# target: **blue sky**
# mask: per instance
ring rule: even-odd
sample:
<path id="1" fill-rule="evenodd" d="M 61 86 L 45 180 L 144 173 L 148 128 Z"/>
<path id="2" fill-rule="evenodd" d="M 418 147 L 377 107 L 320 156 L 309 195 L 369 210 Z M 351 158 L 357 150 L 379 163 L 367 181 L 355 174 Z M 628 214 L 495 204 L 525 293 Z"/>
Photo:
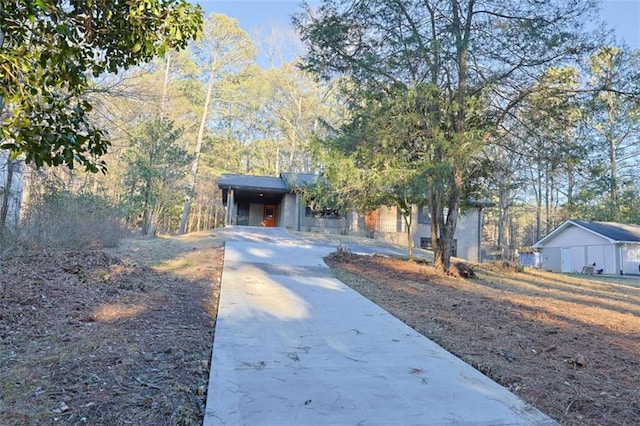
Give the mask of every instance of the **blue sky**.
<path id="1" fill-rule="evenodd" d="M 240 24 L 248 33 L 253 34 L 259 29 L 268 30 L 272 25 L 285 26 L 290 26 L 290 16 L 298 9 L 301 2 L 297 0 L 204 0 L 199 2 L 207 13 L 214 12 L 221 13 L 238 19 Z M 601 16 L 615 31 L 618 37 L 624 39 L 627 44 L 633 48 L 640 49 L 640 0 L 603 0 Z"/>

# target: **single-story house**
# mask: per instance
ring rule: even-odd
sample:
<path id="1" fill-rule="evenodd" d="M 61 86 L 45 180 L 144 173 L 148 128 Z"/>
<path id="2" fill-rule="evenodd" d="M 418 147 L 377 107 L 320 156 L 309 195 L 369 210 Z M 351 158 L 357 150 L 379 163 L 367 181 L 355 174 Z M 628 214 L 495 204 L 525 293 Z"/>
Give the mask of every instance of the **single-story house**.
<path id="1" fill-rule="evenodd" d="M 636 225 L 607 222 L 572 220 L 568 220 L 532 246 L 541 252 L 542 262 L 542 268 L 549 271 L 568 273 L 580 273 L 586 267 L 608 274 L 640 274 L 640 226 Z"/>
<path id="2" fill-rule="evenodd" d="M 396 207 L 383 206 L 365 216 L 358 215 L 355 211 L 345 215 L 333 210 L 305 203 L 301 193 L 302 188 L 318 179 L 318 175 L 308 174 L 283 173 L 278 177 L 255 176 L 234 174 L 223 174 L 219 177 L 218 186 L 222 191 L 222 198 L 225 209 L 225 225 L 266 226 L 277 226 L 299 231 L 366 235 L 404 245 L 406 241 L 406 225 L 402 216 Z M 473 203 L 476 208 L 460 216 L 457 225 L 454 241 L 453 255 L 469 261 L 480 261 L 482 209 L 495 205 L 485 201 Z M 413 246 L 431 249 L 430 226 L 430 217 L 427 209 L 416 206 L 412 210 Z"/>

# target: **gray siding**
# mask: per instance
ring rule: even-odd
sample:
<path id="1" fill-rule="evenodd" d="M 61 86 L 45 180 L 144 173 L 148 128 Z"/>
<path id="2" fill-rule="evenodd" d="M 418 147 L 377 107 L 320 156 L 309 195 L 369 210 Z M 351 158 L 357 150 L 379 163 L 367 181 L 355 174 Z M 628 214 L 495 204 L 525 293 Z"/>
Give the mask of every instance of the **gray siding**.
<path id="1" fill-rule="evenodd" d="M 263 215 L 264 209 L 264 204 L 258 204 L 253 203 L 250 204 L 249 219 L 249 226 L 262 226 Z"/>
<path id="2" fill-rule="evenodd" d="M 279 211 L 278 222 L 278 226 L 282 226 L 296 230 L 297 211 L 296 206 L 296 198 L 295 194 L 286 194 L 283 199 L 280 205 Z"/>
<path id="3" fill-rule="evenodd" d="M 478 258 L 478 210 L 471 210 L 459 215 L 454 239 L 457 240 L 457 257 L 470 262 L 477 262 Z M 423 237 L 430 237 L 431 229 L 431 224 L 418 224 L 418 215 L 417 208 L 413 208 L 413 224 L 414 228 L 413 239 L 415 247 L 420 247 L 420 239 Z"/>

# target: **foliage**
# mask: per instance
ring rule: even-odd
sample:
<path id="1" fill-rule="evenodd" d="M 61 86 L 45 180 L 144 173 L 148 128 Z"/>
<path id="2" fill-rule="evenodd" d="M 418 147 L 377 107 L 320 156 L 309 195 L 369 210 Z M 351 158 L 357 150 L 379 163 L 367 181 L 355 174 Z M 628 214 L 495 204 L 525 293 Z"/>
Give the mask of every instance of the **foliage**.
<path id="1" fill-rule="evenodd" d="M 324 0 L 316 12 L 309 6 L 294 18 L 294 23 L 308 48 L 303 67 L 323 79 L 344 78 L 343 92 L 347 97 L 353 117 L 339 132 L 358 142 L 364 140 L 369 145 L 360 150 L 342 147 L 348 157 L 372 157 L 365 169 L 373 176 L 385 176 L 380 170 L 388 170 L 386 177 L 403 175 L 394 172 L 397 160 L 420 170 L 432 215 L 432 236 L 436 267 L 447 270 L 459 210 L 467 192 L 466 183 L 481 170 L 475 157 L 507 115 L 531 94 L 531 88 L 545 68 L 564 59 L 571 58 L 591 47 L 590 41 L 582 35 L 583 19 L 596 9 L 593 0 L 560 2 L 549 0 L 532 2 L 451 0 L 344 1 Z M 396 124 L 383 136 L 359 125 L 368 119 L 380 116 L 391 116 Z M 390 95 L 396 114 L 379 108 Z M 386 185 L 384 193 L 391 195 L 402 186 Z M 380 188 L 373 186 L 367 190 L 377 195 Z"/>
<path id="2" fill-rule="evenodd" d="M 125 179 L 126 195 L 126 204 L 130 223 L 141 226 L 144 234 L 154 233 L 155 229 L 162 225 L 163 218 L 170 215 L 177 216 L 179 212 L 179 206 L 182 201 L 182 194 L 175 188 L 182 182 L 186 172 L 186 168 L 193 158 L 185 149 L 178 144 L 182 135 L 182 129 L 175 129 L 173 123 L 167 119 L 160 117 L 155 117 L 139 125 L 136 133 L 130 138 L 130 146 L 125 154 L 128 167 Z"/>
<path id="3" fill-rule="evenodd" d="M 76 194 L 68 191 L 50 188 L 44 193 L 32 200 L 25 212 L 20 226 L 15 233 L 18 247 L 28 250 L 75 249 L 79 247 L 95 249 L 106 247 L 114 247 L 118 241 L 126 236 L 122 211 L 110 200 L 105 197 L 86 192 Z"/>
<path id="4" fill-rule="evenodd" d="M 221 14 L 211 14 L 205 25 L 203 38 L 195 43 L 192 50 L 194 62 L 200 65 L 203 73 L 207 88 L 202 110 L 199 128 L 195 146 L 195 151 L 191 166 L 190 179 L 185 196 L 179 229 L 180 234 L 185 233 L 190 212 L 191 198 L 195 190 L 200 158 L 205 137 L 205 131 L 214 98 L 214 90 L 221 81 L 234 78 L 246 68 L 255 55 L 255 49 L 248 34 L 240 28 L 238 21 Z"/>
<path id="5" fill-rule="evenodd" d="M 10 150 L 13 156 L 25 154 L 26 161 L 37 166 L 65 164 L 72 169 L 76 162 L 91 172 L 106 171 L 106 165 L 98 158 L 106 153 L 110 143 L 105 138 L 105 132 L 94 125 L 88 117 L 93 106 L 83 97 L 89 85 L 89 76 L 118 71 L 148 61 L 167 50 L 185 47 L 189 39 L 198 33 L 202 20 L 200 7 L 191 5 L 182 0 L 146 0 L 134 2 L 37 0 L 33 1 L 3 2 L 0 8 L 0 80 L 1 148 Z"/>
<path id="6" fill-rule="evenodd" d="M 640 146 L 637 141 L 640 130 L 640 104 L 633 94 L 640 95 L 637 79 L 640 72 L 640 52 L 633 53 L 611 46 L 605 46 L 591 56 L 589 62 L 589 86 L 594 94 L 587 100 L 586 107 L 588 113 L 585 117 L 586 126 L 590 129 L 591 141 L 589 148 L 592 154 L 588 168 L 591 180 L 586 183 L 586 191 L 590 187 L 594 191 L 595 198 L 600 200 L 601 208 L 607 206 L 608 212 L 605 216 L 606 220 L 613 221 L 624 220 L 622 201 L 623 187 L 629 187 L 640 183 L 640 175 L 637 171 L 637 166 L 640 155 Z"/>

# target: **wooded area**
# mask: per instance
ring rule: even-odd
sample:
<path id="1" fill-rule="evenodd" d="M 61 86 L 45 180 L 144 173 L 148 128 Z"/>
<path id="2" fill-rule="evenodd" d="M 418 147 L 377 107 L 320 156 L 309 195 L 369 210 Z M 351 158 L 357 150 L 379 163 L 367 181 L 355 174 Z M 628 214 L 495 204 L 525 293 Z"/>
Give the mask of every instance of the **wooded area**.
<path id="1" fill-rule="evenodd" d="M 101 211 L 106 235 L 114 235 L 112 226 L 150 234 L 194 231 L 219 226 L 224 215 L 216 180 L 222 172 L 276 176 L 282 172 L 323 173 L 336 191 L 326 198 L 366 210 L 385 203 L 397 205 L 408 219 L 412 204 L 430 205 L 436 252 L 447 253 L 458 215 L 468 199 L 492 199 L 498 206 L 485 210 L 485 241 L 490 241 L 490 255 L 510 259 L 516 249 L 526 248 L 567 218 L 640 223 L 640 172 L 637 166 L 640 152 L 640 52 L 632 51 L 585 22 L 597 22 L 597 1 L 529 2 L 456 0 L 345 2 L 326 0 L 319 9 L 303 8 L 293 21 L 298 33 L 280 27 L 252 37 L 232 18 L 215 13 L 198 22 L 199 11 L 183 2 L 173 2 L 164 41 L 130 30 L 129 53 L 113 50 L 113 28 L 92 46 L 117 57 L 83 58 L 81 70 L 75 69 L 63 57 L 83 57 L 87 46 L 64 31 L 83 25 L 81 8 L 63 13 L 49 0 L 1 11 L 2 48 L 11 60 L 1 71 L 3 148 L 10 151 L 0 157 L 0 224 L 3 247 L 55 245 L 45 234 L 62 236 L 83 228 L 69 219 L 86 220 L 84 213 Z M 16 59 L 36 39 L 45 47 L 58 46 L 45 58 L 40 50 Z M 84 76 L 70 82 L 48 77 L 62 69 Z M 59 105 L 57 112 L 28 109 L 25 105 Z M 105 12 L 99 2 L 92 7 L 94 25 Z M 25 64 L 43 64 L 39 72 L 28 73 Z M 44 87 L 27 94 L 16 87 Z M 48 16 L 40 25 L 29 19 L 35 16 Z M 65 24 L 51 27 L 44 24 L 57 21 Z M 447 257 L 435 259 L 448 267 Z M 147 1 L 150 11 L 157 2 Z M 52 30 L 50 39 L 40 36 Z"/>

